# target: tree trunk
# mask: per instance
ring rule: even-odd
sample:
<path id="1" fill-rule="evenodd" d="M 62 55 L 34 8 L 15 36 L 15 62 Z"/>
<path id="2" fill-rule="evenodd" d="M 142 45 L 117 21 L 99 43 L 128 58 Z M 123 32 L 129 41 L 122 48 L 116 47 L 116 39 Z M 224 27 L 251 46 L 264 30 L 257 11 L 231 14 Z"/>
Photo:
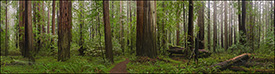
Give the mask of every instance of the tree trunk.
<path id="1" fill-rule="evenodd" d="M 240 28 L 242 24 L 241 15 L 241 13 L 239 13 L 238 16 L 239 29 L 239 40 L 241 38 L 240 35 L 241 28 Z M 241 12 L 241 3 L 240 2 L 242 1 L 238 0 L 238 11 Z"/>
<path id="2" fill-rule="evenodd" d="M 224 14 L 225 18 L 224 22 L 225 20 L 224 24 L 225 28 L 225 32 L 224 35 L 225 33 L 225 38 L 224 42 L 225 50 L 229 49 L 228 48 L 228 27 L 227 14 L 227 2 L 224 2 L 225 8 L 225 13 Z"/>
<path id="3" fill-rule="evenodd" d="M 213 20 L 213 27 L 214 31 L 213 38 L 213 52 L 216 52 L 217 36 L 217 12 L 216 14 L 217 8 L 216 1 L 214 1 L 214 8 L 213 17 L 214 15 Z"/>
<path id="4" fill-rule="evenodd" d="M 49 7 L 51 6 L 48 6 L 48 21 L 47 19 L 48 23 L 47 28 L 47 33 L 50 34 L 50 11 Z"/>
<path id="5" fill-rule="evenodd" d="M 200 36 L 196 36 L 200 38 L 198 38 L 198 42 L 199 44 L 198 49 L 204 49 L 204 7 L 205 9 L 204 4 L 205 3 L 201 2 L 202 5 L 199 10 L 198 17 L 199 33 L 197 34 Z"/>
<path id="6" fill-rule="evenodd" d="M 8 11 L 7 7 L 9 6 L 6 6 L 6 18 L 5 23 L 6 23 L 5 30 L 6 28 L 5 35 L 5 56 L 9 55 L 8 54 L 8 45 L 9 47 L 8 43 L 9 39 L 8 32 L 8 16 L 7 18 L 8 14 L 7 11 Z M 6 5 L 7 5 L 7 0 L 6 1 Z"/>
<path id="7" fill-rule="evenodd" d="M 24 8 L 25 10 L 25 1 L 20 1 L 20 5 L 19 3 L 20 7 L 19 6 L 20 11 L 19 14 L 20 12 L 19 17 L 19 39 L 20 37 L 19 41 L 19 45 L 20 51 L 23 57 L 27 57 L 26 56 L 25 52 L 26 54 L 25 46 L 25 33 L 24 35 L 25 29 L 24 30 L 25 22 L 25 16 L 27 15 L 24 15 L 25 11 Z"/>
<path id="8" fill-rule="evenodd" d="M 44 40 L 44 35 L 46 32 L 45 26 L 46 26 L 45 22 L 45 18 L 42 17 L 41 21 L 43 22 L 42 27 L 42 44 L 45 44 L 43 43 L 45 39 Z M 42 11 L 41 15 L 45 15 L 44 5 L 44 1 L 42 1 L 41 5 L 42 9 L 41 7 L 41 13 Z"/>
<path id="9" fill-rule="evenodd" d="M 245 0 L 242 0 L 242 25 L 241 23 L 239 27 L 240 31 L 240 42 L 241 44 L 245 44 L 246 42 L 245 38 L 246 40 L 246 30 L 245 26 L 246 12 L 246 7 L 245 3 L 246 5 Z"/>
<path id="10" fill-rule="evenodd" d="M 52 9 L 52 35 L 55 35 L 55 0 L 53 0 Z M 51 44 L 54 45 L 54 38 L 52 38 L 51 41 L 52 41 Z M 50 48 L 53 49 L 53 48 L 54 47 Z"/>
<path id="11" fill-rule="evenodd" d="M 166 36 L 165 24 L 165 20 L 166 19 L 162 19 L 162 36 L 163 34 L 162 42 L 163 52 L 161 53 L 165 53 L 165 49 L 167 48 L 166 45 L 166 41 L 167 37 Z M 162 4 L 163 10 L 161 11 L 165 12 L 162 14 L 165 15 L 166 14 L 164 9 L 165 7 L 164 1 Z M 165 18 L 165 16 L 163 17 Z"/>
<path id="12" fill-rule="evenodd" d="M 1 50 L 2 52 L 2 47 L 1 49 L 2 45 L 2 28 L 0 24 L 0 52 Z M 1 19 L 0 23 L 1 25 L 2 24 L 2 20 Z M 0 6 L 3 4 L 2 3 L 2 2 L 0 2 Z M 0 9 L 1 11 L 2 9 L 2 8 L 1 6 Z M 2 55 L 1 52 L 0 55 Z M 20 3 L 19 4 L 20 6 Z M 20 15 L 19 16 L 20 18 Z M 19 24 L 20 24 L 20 23 L 19 22 Z M 20 29 L 19 28 L 19 30 L 20 30 Z"/>
<path id="13" fill-rule="evenodd" d="M 105 0 L 103 2 L 103 11 L 104 17 L 103 15 L 104 20 L 104 24 L 105 36 L 105 45 L 106 55 L 107 59 L 113 63 L 114 63 L 113 57 L 112 46 L 111 29 L 109 17 L 109 1 L 105 1 Z"/>
<path id="14" fill-rule="evenodd" d="M 121 12 L 120 19 L 120 37 L 121 35 L 120 40 L 121 48 L 124 55 L 124 31 L 123 28 L 124 30 L 123 25 L 123 21 L 122 17 L 123 17 L 122 13 L 124 12 L 122 12 L 123 8 L 122 10 L 123 5 L 121 0 L 120 3 L 120 14 Z"/>
<path id="15" fill-rule="evenodd" d="M 222 13 L 223 13 L 224 5 L 223 3 L 221 7 L 221 46 L 223 48 L 224 48 L 224 44 L 223 40 L 224 42 L 223 36 L 224 32 L 223 31 L 223 27 L 224 23 L 223 25 L 224 21 L 223 23 L 224 19 L 223 15 L 224 16 Z"/>
<path id="16" fill-rule="evenodd" d="M 32 16 L 31 1 L 27 1 L 27 0 L 25 2 L 25 45 L 26 53 L 25 53 L 26 55 L 29 59 L 29 61 L 34 62 L 35 62 L 34 55 L 33 56 L 34 52 L 31 52 L 34 50 L 33 43 L 33 35 L 32 31 L 33 33 L 32 28 L 32 19 L 31 15 Z"/>
<path id="17" fill-rule="evenodd" d="M 177 19 L 177 24 L 176 29 L 177 27 L 176 34 L 176 45 L 179 46 L 180 46 L 179 41 L 180 43 L 180 25 L 179 27 L 180 23 L 180 11 L 179 10 L 180 6 L 178 4 L 177 12 L 177 16 L 176 21 Z"/>
<path id="18" fill-rule="evenodd" d="M 188 49 L 184 51 L 186 54 L 185 56 L 189 56 L 190 54 L 190 53 L 194 47 L 193 31 L 194 26 L 193 25 L 193 15 L 194 17 L 193 12 L 193 8 L 194 8 L 193 4 L 193 0 L 189 0 L 189 11 L 188 26 L 188 38 L 187 38 L 189 43 L 188 44 Z"/>
<path id="19" fill-rule="evenodd" d="M 71 10 L 72 4 L 70 0 L 63 0 L 65 1 L 61 1 L 59 2 L 60 8 L 60 18 L 57 20 L 59 20 L 58 29 L 58 61 L 65 61 L 69 59 L 70 57 L 70 47 L 72 36 L 71 30 L 72 26 L 72 12 Z"/>
<path id="20" fill-rule="evenodd" d="M 156 35 L 155 37 L 156 31 L 155 27 L 156 25 L 156 16 L 155 1 L 138 1 L 137 4 L 137 23 L 138 21 L 137 26 L 137 56 L 147 56 L 151 58 L 156 58 L 157 54 L 156 43 Z"/>
<path id="21" fill-rule="evenodd" d="M 254 21 L 253 16 L 255 14 L 250 13 L 250 29 L 249 27 L 250 31 L 250 32 L 249 36 L 250 34 L 249 38 L 250 36 L 249 41 L 252 51 L 254 51 L 254 34 L 253 36 L 254 30 L 253 32 L 254 28 L 253 30 L 255 24 L 252 23 L 254 23 L 253 19 Z M 253 4 L 254 3 L 250 2 L 251 6 L 251 11 L 250 9 L 251 13 L 253 11 L 252 7 L 253 9 Z"/>
<path id="22" fill-rule="evenodd" d="M 211 31 L 210 27 L 211 29 L 210 23 L 210 19 L 211 21 L 210 16 L 210 0 L 208 0 L 208 48 L 207 48 L 210 52 L 211 46 L 210 38 L 211 40 L 210 36 L 211 37 L 210 31 Z"/>
<path id="23" fill-rule="evenodd" d="M 80 21 L 79 19 L 80 25 L 79 29 L 80 31 L 80 36 L 79 43 L 80 49 L 77 51 L 79 51 L 81 56 L 84 56 L 85 55 L 84 51 L 87 50 L 83 47 L 84 41 L 83 35 L 83 31 L 84 19 L 83 21 L 84 18 L 83 13 L 80 13 L 80 18 L 79 16 Z M 80 8 L 80 12 L 84 12 L 82 9 L 84 5 L 83 6 L 84 3 L 80 1 L 80 5 L 79 3 L 80 7 L 79 10 Z"/>

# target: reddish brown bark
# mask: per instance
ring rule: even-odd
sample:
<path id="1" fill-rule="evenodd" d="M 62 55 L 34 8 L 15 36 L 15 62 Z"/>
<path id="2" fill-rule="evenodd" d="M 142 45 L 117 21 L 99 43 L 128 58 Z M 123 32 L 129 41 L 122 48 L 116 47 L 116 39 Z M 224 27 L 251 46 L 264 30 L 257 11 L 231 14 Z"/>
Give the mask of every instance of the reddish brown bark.
<path id="1" fill-rule="evenodd" d="M 27 15 L 24 15 L 25 10 L 24 12 L 25 6 L 25 1 L 18 1 L 20 2 L 19 5 L 19 12 L 20 10 L 19 15 L 19 45 L 20 51 L 23 57 L 26 57 L 25 50 L 25 36 L 24 32 L 25 32 L 24 28 L 25 24 L 25 17 Z"/>
<path id="2" fill-rule="evenodd" d="M 52 35 L 55 35 L 55 0 L 53 0 L 52 9 L 53 7 L 52 12 Z M 52 40 L 52 44 L 54 44 L 54 38 L 52 38 L 51 42 Z"/>
<path id="3" fill-rule="evenodd" d="M 28 57 L 31 62 L 35 62 L 34 55 L 34 53 L 32 52 L 34 49 L 33 40 L 32 25 L 32 19 L 31 15 L 32 16 L 31 1 L 26 1 L 28 0 L 24 1 L 26 2 L 25 5 L 25 13 L 24 11 L 25 19 L 25 45 L 26 53 L 25 53 L 27 57 Z"/>
<path id="4" fill-rule="evenodd" d="M 155 58 L 157 56 L 156 41 L 156 23 L 156 18 L 155 1 L 138 1 L 137 4 L 137 23 L 138 21 L 137 26 L 137 56 L 147 56 L 151 58 Z"/>
<path id="5" fill-rule="evenodd" d="M 213 19 L 213 29 L 214 31 L 213 34 L 214 32 L 213 37 L 213 52 L 216 52 L 217 36 L 217 13 L 216 15 L 217 7 L 216 2 L 214 2 L 214 6 Z"/>
<path id="6" fill-rule="evenodd" d="M 103 15 L 104 25 L 105 39 L 105 45 L 106 55 L 107 59 L 113 63 L 114 63 L 113 57 L 112 46 L 111 30 L 111 29 L 109 17 L 109 1 L 107 1 L 103 0 Z"/>
<path id="7" fill-rule="evenodd" d="M 199 12 L 198 19 L 199 31 L 198 36 L 199 34 L 198 38 L 199 36 L 198 40 L 199 38 L 199 44 L 198 48 L 200 49 L 204 49 L 204 7 L 205 9 L 204 4 L 205 3 L 201 2 L 202 6 L 200 7 Z"/>
<path id="8" fill-rule="evenodd" d="M 8 38 L 9 40 L 8 31 L 8 12 L 7 11 L 8 11 L 7 7 L 9 6 L 6 6 L 6 18 L 5 23 L 6 23 L 5 30 L 6 28 L 5 35 L 5 56 L 9 55 L 8 54 Z M 6 5 L 7 5 L 7 0 L 6 1 Z"/>
<path id="9" fill-rule="evenodd" d="M 225 8 L 224 6 L 225 12 L 224 14 L 225 18 L 224 22 L 225 21 L 224 23 L 225 29 L 224 31 L 226 32 L 223 34 L 225 34 L 224 37 L 225 35 L 224 44 L 225 50 L 229 49 L 228 48 L 228 23 L 227 18 L 228 20 L 227 13 L 227 9 L 228 5 L 227 7 L 227 2 L 224 2 Z"/>
<path id="10" fill-rule="evenodd" d="M 58 29 L 58 61 L 65 61 L 69 59 L 70 57 L 70 44 L 72 37 L 71 28 L 72 30 L 72 12 L 71 10 L 72 4 L 70 0 L 64 0 L 59 2 L 60 8 L 60 14 L 59 12 L 60 18 L 57 20 L 59 20 Z"/>

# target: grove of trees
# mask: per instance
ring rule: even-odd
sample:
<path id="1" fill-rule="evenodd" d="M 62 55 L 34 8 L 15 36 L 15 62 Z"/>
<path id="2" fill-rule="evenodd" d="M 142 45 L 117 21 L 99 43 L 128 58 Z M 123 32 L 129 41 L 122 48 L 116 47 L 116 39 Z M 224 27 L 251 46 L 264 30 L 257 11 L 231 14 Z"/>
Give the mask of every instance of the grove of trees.
<path id="1" fill-rule="evenodd" d="M 95 0 L 88 1 L 84 0 L 56 0 L 43 1 L 36 0 L 34 1 L 24 0 L 13 1 L 7 0 L 3 1 L 0 1 L 1 18 L 0 25 L 0 43 L 1 57 L 18 56 L 28 59 L 29 64 L 35 64 L 40 56 L 44 57 L 48 56 L 55 57 L 53 60 L 65 62 L 77 56 L 84 57 L 99 57 L 108 62 L 115 64 L 118 56 L 123 56 L 128 58 L 132 56 L 143 59 L 139 57 L 146 57 L 154 59 L 169 56 L 167 55 L 173 52 L 167 52 L 175 47 L 182 49 L 183 55 L 180 59 L 190 59 L 189 57 L 193 58 L 200 55 L 201 50 L 205 50 L 213 55 L 225 53 L 228 54 L 235 54 L 247 53 L 258 54 L 258 51 L 274 52 L 275 44 L 275 25 L 274 21 L 275 7 L 274 9 L 275 0 L 267 1 L 239 0 L 233 1 L 215 1 L 209 0 L 205 1 L 189 0 L 164 1 L 152 0 L 105 0 L 101 1 Z"/>

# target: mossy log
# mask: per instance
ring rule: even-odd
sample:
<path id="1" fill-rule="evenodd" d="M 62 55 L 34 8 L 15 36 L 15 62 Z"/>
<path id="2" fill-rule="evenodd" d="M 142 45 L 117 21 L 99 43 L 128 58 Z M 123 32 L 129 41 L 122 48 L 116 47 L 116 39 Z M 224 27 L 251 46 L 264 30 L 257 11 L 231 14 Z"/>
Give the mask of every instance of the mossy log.
<path id="1" fill-rule="evenodd" d="M 172 54 L 186 54 L 184 52 L 185 48 L 179 47 L 169 47 L 170 50 L 166 50 L 171 54 L 168 56 L 172 56 Z M 204 49 L 200 49 L 198 50 L 199 52 L 199 58 L 203 58 L 208 57 L 212 54 L 210 52 Z M 190 53 L 191 53 L 191 52 L 190 51 Z"/>
<path id="2" fill-rule="evenodd" d="M 243 53 L 245 54 L 242 54 L 238 56 L 223 62 L 210 66 L 210 68 L 215 68 L 217 70 L 224 70 L 228 68 L 234 64 L 241 62 L 246 61 L 249 59 L 251 54 L 247 53 Z"/>

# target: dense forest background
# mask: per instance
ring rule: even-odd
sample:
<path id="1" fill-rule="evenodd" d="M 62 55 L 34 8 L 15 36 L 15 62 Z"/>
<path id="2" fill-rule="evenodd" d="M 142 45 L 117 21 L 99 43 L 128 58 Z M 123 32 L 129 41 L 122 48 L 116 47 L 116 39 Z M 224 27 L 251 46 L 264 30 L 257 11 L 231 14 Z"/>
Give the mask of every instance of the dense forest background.
<path id="1" fill-rule="evenodd" d="M 274 9 L 275 1 L 255 1 L 251 0 L 221 1 L 198 1 L 194 0 L 184 1 L 138 1 L 134 0 L 110 1 L 78 1 L 76 0 L 72 1 L 68 0 L 56 1 L 11 1 L 0 1 L 1 18 L 0 25 L 0 31 L 1 69 L 1 73 L 20 73 L 24 72 L 51 73 L 65 72 L 66 73 L 95 73 L 114 73 L 118 65 L 125 65 L 126 72 L 133 73 L 170 73 L 219 72 L 223 73 L 234 72 L 263 72 L 274 73 L 275 28 Z M 238 66 L 240 60 L 245 62 L 240 64 L 245 66 Z M 227 61 L 221 65 L 222 61 Z M 121 71 L 116 71 L 121 73 L 126 73 Z M 231 59 L 230 62 L 226 60 Z"/>

